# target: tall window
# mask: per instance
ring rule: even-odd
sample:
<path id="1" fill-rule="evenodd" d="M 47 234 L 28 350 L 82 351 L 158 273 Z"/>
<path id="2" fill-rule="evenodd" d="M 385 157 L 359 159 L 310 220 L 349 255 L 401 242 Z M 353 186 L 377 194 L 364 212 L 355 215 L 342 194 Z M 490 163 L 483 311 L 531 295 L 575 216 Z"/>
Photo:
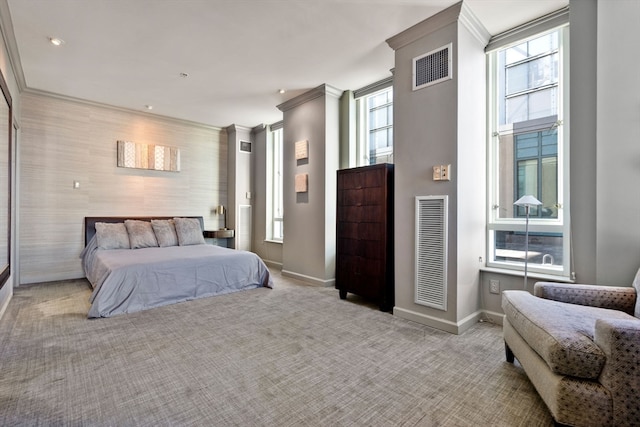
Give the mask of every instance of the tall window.
<path id="1" fill-rule="evenodd" d="M 357 136 L 358 141 L 357 158 L 357 166 L 361 166 L 382 163 L 393 163 L 393 91 L 391 78 L 378 82 L 365 88 L 355 91 L 357 113 L 358 117 Z"/>
<path id="2" fill-rule="evenodd" d="M 282 122 L 278 122 L 271 127 L 267 150 L 267 213 L 267 228 L 266 232 L 267 240 L 279 242 L 283 242 L 283 140 L 283 135 Z"/>
<path id="3" fill-rule="evenodd" d="M 525 210 L 512 204 L 523 195 L 532 195 L 542 202 L 542 206 L 531 208 L 529 232 L 529 270 L 536 272 L 566 276 L 570 274 L 568 207 L 564 200 L 568 192 L 567 145 L 566 131 L 562 118 L 568 114 L 565 94 L 566 86 L 562 75 L 568 48 L 563 42 L 566 29 L 561 28 L 508 45 L 489 53 L 491 110 L 489 123 L 490 129 L 489 143 L 490 161 L 488 244 L 488 265 L 503 268 L 520 269 L 524 266 L 525 248 Z"/>

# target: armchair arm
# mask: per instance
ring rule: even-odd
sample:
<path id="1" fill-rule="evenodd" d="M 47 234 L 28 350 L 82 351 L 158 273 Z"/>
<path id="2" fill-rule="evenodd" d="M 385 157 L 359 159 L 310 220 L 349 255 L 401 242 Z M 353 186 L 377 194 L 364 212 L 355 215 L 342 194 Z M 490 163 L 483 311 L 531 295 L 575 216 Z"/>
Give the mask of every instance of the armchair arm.
<path id="1" fill-rule="evenodd" d="M 593 285 L 556 283 L 546 282 L 537 282 L 534 286 L 534 295 L 543 298 L 567 303 L 619 310 L 627 313 L 633 315 L 637 296 L 634 287 L 628 287 L 601 286 Z"/>
<path id="2" fill-rule="evenodd" d="M 613 404 L 613 414 L 614 420 L 613 425 L 636 425 L 640 417 L 640 365 L 640 320 L 636 319 L 623 320 L 619 319 L 601 319 L 596 321 L 595 332 L 595 343 L 605 352 L 606 360 L 599 382 L 610 391 Z"/>

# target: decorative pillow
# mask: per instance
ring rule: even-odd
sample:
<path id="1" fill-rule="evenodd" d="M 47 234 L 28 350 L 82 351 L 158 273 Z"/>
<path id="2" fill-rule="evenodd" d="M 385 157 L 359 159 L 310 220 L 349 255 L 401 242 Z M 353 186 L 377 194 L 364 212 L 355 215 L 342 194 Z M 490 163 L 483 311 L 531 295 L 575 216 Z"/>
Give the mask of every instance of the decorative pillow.
<path id="1" fill-rule="evenodd" d="M 174 218 L 174 223 L 178 240 L 180 246 L 203 244 L 205 244 L 203 233 L 199 220 L 195 218 Z"/>
<path id="2" fill-rule="evenodd" d="M 152 247 L 158 247 L 158 243 L 150 222 L 139 220 L 125 220 L 124 224 L 127 230 L 129 237 L 131 248 L 134 249 Z"/>
<path id="3" fill-rule="evenodd" d="M 173 220 L 151 220 L 151 224 L 157 240 L 159 247 L 178 246 L 178 239 L 175 228 Z"/>
<path id="4" fill-rule="evenodd" d="M 634 314 L 635 317 L 640 318 L 640 268 L 637 272 L 632 285 L 636 291 L 636 302 Z"/>
<path id="5" fill-rule="evenodd" d="M 128 233 L 124 223 L 110 223 L 96 222 L 95 224 L 98 247 L 101 249 L 130 249 L 130 242 Z"/>

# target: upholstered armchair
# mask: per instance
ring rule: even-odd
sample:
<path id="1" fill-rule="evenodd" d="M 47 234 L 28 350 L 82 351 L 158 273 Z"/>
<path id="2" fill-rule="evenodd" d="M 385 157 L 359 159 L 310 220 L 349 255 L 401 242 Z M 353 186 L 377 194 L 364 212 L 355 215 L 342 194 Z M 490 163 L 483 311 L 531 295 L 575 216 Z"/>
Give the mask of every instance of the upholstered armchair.
<path id="1" fill-rule="evenodd" d="M 505 314 L 503 329 L 507 361 L 512 362 L 517 359 L 549 409 L 556 423 L 577 426 L 627 426 L 640 424 L 640 297 L 640 269 L 631 287 L 617 287 L 539 282 L 534 285 L 534 296 L 525 291 L 504 291 L 502 304 Z"/>

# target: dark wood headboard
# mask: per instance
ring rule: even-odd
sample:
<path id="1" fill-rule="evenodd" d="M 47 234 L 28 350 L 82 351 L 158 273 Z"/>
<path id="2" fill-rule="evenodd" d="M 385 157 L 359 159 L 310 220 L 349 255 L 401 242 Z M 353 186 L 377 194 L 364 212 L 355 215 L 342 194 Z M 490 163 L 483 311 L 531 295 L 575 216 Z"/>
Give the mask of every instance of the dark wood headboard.
<path id="1" fill-rule="evenodd" d="M 202 230 L 204 230 L 204 221 L 202 216 L 175 216 L 169 217 L 161 216 L 163 217 L 157 216 L 159 217 L 86 217 L 84 222 L 85 226 L 85 247 L 87 245 L 96 233 L 95 225 L 97 221 L 98 222 L 115 223 L 123 222 L 128 219 L 137 220 L 150 221 L 153 219 L 172 219 L 176 217 L 189 218 L 195 218 L 199 220 Z"/>

